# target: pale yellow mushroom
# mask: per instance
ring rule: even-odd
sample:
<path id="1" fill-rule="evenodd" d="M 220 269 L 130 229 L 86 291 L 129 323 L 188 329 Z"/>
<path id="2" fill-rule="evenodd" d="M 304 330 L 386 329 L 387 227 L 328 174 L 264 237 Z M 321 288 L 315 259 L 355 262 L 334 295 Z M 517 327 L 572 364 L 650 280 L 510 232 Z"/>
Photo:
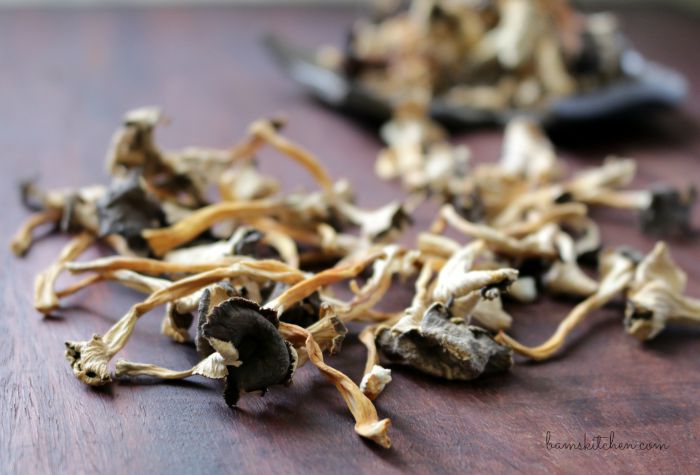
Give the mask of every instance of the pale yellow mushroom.
<path id="1" fill-rule="evenodd" d="M 553 262 L 550 268 L 542 277 L 542 282 L 545 288 L 554 293 L 586 297 L 594 293 L 598 287 L 598 283 L 594 280 L 586 275 L 578 265 L 577 260 L 578 256 L 576 252 L 574 240 L 565 232 L 559 231 L 555 238 L 555 244 L 559 252 L 560 259 Z"/>
<path id="2" fill-rule="evenodd" d="M 629 258 L 619 253 L 607 253 L 603 258 L 601 264 L 601 281 L 597 291 L 576 306 L 569 313 L 560 323 L 554 334 L 542 344 L 534 347 L 523 345 L 503 332 L 497 334 L 496 341 L 509 346 L 515 351 L 534 360 L 544 360 L 551 357 L 564 346 L 567 337 L 590 313 L 603 306 L 626 288 L 633 278 L 634 264 Z"/>
<path id="3" fill-rule="evenodd" d="M 671 258 L 667 245 L 660 241 L 649 254 L 639 263 L 633 280 L 630 285 L 627 295 L 627 306 L 625 314 L 625 328 L 628 333 L 640 340 L 649 340 L 654 338 L 666 327 L 667 323 L 674 322 L 700 324 L 700 299 L 689 297 L 684 295 L 687 279 L 685 272 L 681 270 Z"/>

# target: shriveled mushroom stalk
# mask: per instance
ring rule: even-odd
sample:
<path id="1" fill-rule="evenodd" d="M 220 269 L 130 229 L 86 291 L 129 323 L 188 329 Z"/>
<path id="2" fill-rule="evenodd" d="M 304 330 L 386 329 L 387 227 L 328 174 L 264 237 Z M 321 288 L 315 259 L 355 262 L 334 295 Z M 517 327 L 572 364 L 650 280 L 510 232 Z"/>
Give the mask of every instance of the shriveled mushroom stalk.
<path id="1" fill-rule="evenodd" d="M 700 324 L 700 300 L 683 295 L 687 281 L 687 276 L 671 258 L 667 245 L 660 241 L 654 248 L 638 265 L 633 279 L 627 293 L 627 305 L 624 322 L 627 333 L 640 340 L 650 340 L 657 336 L 668 324 L 676 322 L 681 323 Z"/>
<path id="2" fill-rule="evenodd" d="M 13 253 L 20 257 L 25 254 L 33 242 L 33 234 L 34 230 L 45 224 L 58 222 L 61 216 L 60 212 L 56 210 L 47 210 L 37 212 L 30 216 L 21 226 L 12 238 L 10 246 Z"/>
<path id="3" fill-rule="evenodd" d="M 287 339 L 298 345 L 304 344 L 310 360 L 336 387 L 348 406 L 355 419 L 355 432 L 361 436 L 369 439 L 381 446 L 387 448 L 391 447 L 391 441 L 387 433 L 391 421 L 387 419 L 379 420 L 376 410 L 370 399 L 364 395 L 354 382 L 344 374 L 324 363 L 321 350 L 311 334 L 306 330 L 294 325 L 282 324 L 281 330 Z"/>
<path id="4" fill-rule="evenodd" d="M 495 251 L 510 255 L 523 257 L 538 256 L 552 258 L 555 254 L 553 243 L 553 237 L 557 231 L 557 227 L 548 223 L 534 232 L 521 238 L 515 238 L 506 233 L 485 225 L 472 223 L 459 216 L 452 205 L 444 205 L 439 216 L 461 232 L 471 237 L 485 241 Z"/>
<path id="5" fill-rule="evenodd" d="M 542 344 L 534 347 L 524 345 L 501 331 L 496 337 L 496 341 L 509 346 L 518 353 L 538 361 L 545 360 L 551 357 L 564 346 L 567 337 L 589 314 L 603 306 L 624 290 L 631 280 L 634 272 L 634 263 L 626 256 L 617 252 L 611 252 L 603 257 L 601 270 L 602 278 L 597 290 L 589 297 L 577 305 L 560 323 L 554 334 Z"/>
<path id="6" fill-rule="evenodd" d="M 401 312 L 394 317 L 384 322 L 368 326 L 363 329 L 359 336 L 360 340 L 367 349 L 367 355 L 365 367 L 360 387 L 363 393 L 372 400 L 376 399 L 391 381 L 391 370 L 383 367 L 380 363 L 380 359 L 376 341 L 378 333 L 385 329 L 389 328 L 398 321 L 402 316 Z M 418 311 L 425 307 L 428 296 L 430 282 L 433 276 L 432 266 L 428 264 L 423 266 L 417 279 L 415 285 L 415 293 L 410 311 Z"/>
<path id="7" fill-rule="evenodd" d="M 84 252 L 94 241 L 94 237 L 89 233 L 82 233 L 71 240 L 62 251 L 56 262 L 36 277 L 34 285 L 34 305 L 37 310 L 44 314 L 48 314 L 55 310 L 59 307 L 59 298 L 54 289 L 55 283 L 63 269 L 65 268 L 68 262 L 74 259 Z"/>

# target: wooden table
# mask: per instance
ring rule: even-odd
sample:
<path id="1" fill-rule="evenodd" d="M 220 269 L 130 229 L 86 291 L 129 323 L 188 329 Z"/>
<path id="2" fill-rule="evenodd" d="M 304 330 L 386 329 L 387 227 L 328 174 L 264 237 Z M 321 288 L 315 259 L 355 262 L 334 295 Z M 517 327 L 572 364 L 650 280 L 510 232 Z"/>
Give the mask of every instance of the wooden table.
<path id="1" fill-rule="evenodd" d="M 202 473 L 207 472 L 312 473 L 487 472 L 570 473 L 574 472 L 695 473 L 700 465 L 700 332 L 696 329 L 671 329 L 646 346 L 623 334 L 619 307 L 597 312 L 576 331 L 561 356 L 541 365 L 521 362 L 507 375 L 464 384 L 440 381 L 406 369 L 394 368 L 394 381 L 376 403 L 381 416 L 392 418 L 393 449 L 383 451 L 354 435 L 351 418 L 334 388 L 311 367 L 302 368 L 291 388 L 273 388 L 265 398 L 246 396 L 237 411 L 225 407 L 218 383 L 201 379 L 180 383 L 120 383 L 94 390 L 74 379 L 63 357 L 63 342 L 104 332 L 138 296 L 108 283 L 71 298 L 66 309 L 44 319 L 31 306 L 33 276 L 55 258 L 66 237 L 43 238 L 23 261 L 3 252 L 0 285 L 0 473 Z M 340 9 L 205 9 L 0 11 L 0 149 L 2 156 L 3 247 L 26 214 L 18 202 L 16 184 L 20 179 L 40 175 L 42 185 L 56 187 L 107 181 L 102 158 L 123 112 L 139 105 L 160 104 L 174 121 L 157 134 L 160 142 L 173 148 L 195 144 L 225 147 L 238 140 L 250 120 L 282 110 L 289 114 L 288 135 L 321 156 L 334 176 L 350 178 L 357 186 L 361 205 L 376 206 L 402 194 L 397 183 L 381 183 L 371 172 L 379 142 L 373 133 L 307 99 L 274 68 L 258 42 L 263 32 L 274 31 L 307 45 L 340 40 L 355 11 Z M 700 183 L 700 100 L 692 96 L 679 111 L 662 114 L 633 125 L 617 123 L 559 131 L 556 136 L 568 166 L 575 168 L 598 163 L 607 153 L 638 158 L 640 185 L 652 182 Z M 687 74 L 692 89 L 700 86 L 699 20 L 681 13 L 647 9 L 621 11 L 625 31 L 642 52 Z M 159 313 L 146 315 L 121 357 L 186 369 L 197 359 L 193 349 L 181 349 L 159 334 Z M 572 303 L 549 301 L 515 309 L 514 335 L 533 344 L 546 338 Z M 652 441 L 668 444 L 665 451 L 548 451 L 544 440 L 549 430 L 552 441 L 577 441 L 615 431 L 615 442 Z M 627 243 L 648 252 L 654 240 L 641 236 L 630 213 L 598 213 L 607 245 Z M 489 129 L 461 132 L 455 140 L 469 145 L 479 161 L 498 158 L 501 132 Z M 689 294 L 700 296 L 700 246 L 692 241 L 672 242 L 674 256 L 689 273 Z M 354 335 L 348 336 L 341 354 L 328 360 L 356 380 L 361 376 L 364 354 Z M 269 152 L 262 157 L 263 168 L 282 177 L 291 188 L 311 184 L 303 173 Z M 385 307 L 401 308 L 409 297 L 409 291 L 398 291 Z M 425 227 L 435 208 L 421 208 L 414 229 Z"/>

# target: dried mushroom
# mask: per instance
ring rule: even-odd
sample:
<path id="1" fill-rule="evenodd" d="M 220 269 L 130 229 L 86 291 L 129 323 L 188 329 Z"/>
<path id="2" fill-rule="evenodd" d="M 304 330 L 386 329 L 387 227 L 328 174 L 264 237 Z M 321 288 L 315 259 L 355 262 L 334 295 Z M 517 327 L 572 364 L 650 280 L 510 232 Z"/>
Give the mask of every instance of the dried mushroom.
<path id="1" fill-rule="evenodd" d="M 266 391 L 270 385 L 290 383 L 296 364 L 296 353 L 293 347 L 283 339 L 277 329 L 279 322 L 274 311 L 261 308 L 255 303 L 245 299 L 235 297 L 219 304 L 211 310 L 201 328 L 203 336 L 209 343 L 224 359 L 228 371 L 224 396 L 226 403 L 230 406 L 236 405 L 241 392 Z"/>
<path id="2" fill-rule="evenodd" d="M 117 234 L 125 238 L 130 248 L 135 249 L 146 249 L 146 244 L 140 233 L 144 229 L 161 227 L 165 222 L 165 215 L 158 201 L 150 195 L 142 186 L 140 182 L 140 174 L 132 171 L 128 176 L 121 180 L 114 182 L 106 194 L 99 199 L 96 205 L 99 227 L 98 232 L 99 236 L 105 236 L 113 234 Z"/>
<path id="3" fill-rule="evenodd" d="M 495 342 L 489 332 L 481 328 L 451 321 L 452 315 L 448 308 L 440 303 L 436 303 L 427 309 L 418 325 L 382 330 L 377 336 L 378 344 L 386 358 L 393 362 L 409 365 L 428 374 L 452 380 L 470 380 L 482 375 L 507 371 L 512 365 L 512 352 L 508 347 Z"/>
<path id="4" fill-rule="evenodd" d="M 284 322 L 294 324 L 303 327 L 308 327 L 315 323 L 319 320 L 322 301 L 318 292 L 314 292 L 280 314 L 279 319 Z M 279 283 L 275 283 L 267 299 L 271 300 L 281 295 L 284 291 L 288 290 L 289 286 Z"/>
<path id="5" fill-rule="evenodd" d="M 623 291 L 632 278 L 634 270 L 634 263 L 626 256 L 620 253 L 610 253 L 603 257 L 601 264 L 601 270 L 602 278 L 597 290 L 587 298 L 577 305 L 560 323 L 554 334 L 543 343 L 535 347 L 529 347 L 522 344 L 502 332 L 497 335 L 496 340 L 501 343 L 509 346 L 519 353 L 535 360 L 544 360 L 551 357 L 564 346 L 566 338 L 571 332 L 586 316 L 607 303 L 619 293 Z"/>
<path id="6" fill-rule="evenodd" d="M 511 95 L 504 102 L 536 104 L 539 99 L 577 87 L 566 70 L 579 55 L 578 32 L 556 23 L 570 12 L 565 4 L 509 0 L 478 9 L 451 2 L 416 2 L 407 17 L 400 14 L 361 28 L 356 37 L 355 74 L 368 81 L 367 59 L 397 56 L 390 78 L 396 106 L 396 119 L 382 130 L 388 146 L 381 154 L 376 169 L 385 177 L 400 177 L 414 193 L 403 203 L 392 202 L 369 211 L 354 204 L 352 186 L 345 180 L 333 181 L 318 158 L 281 134 L 282 120 L 260 120 L 250 126 L 244 138 L 229 150 L 190 148 L 173 152 L 162 151 L 154 142 L 154 129 L 163 119 L 157 108 L 130 111 L 108 154 L 112 185 L 41 192 L 34 184 L 23 187 L 23 200 L 34 212 L 12 240 L 11 247 L 18 255 L 29 249 L 35 229 L 49 223 L 64 232 L 74 233 L 54 263 L 36 277 L 34 305 L 43 314 L 60 308 L 62 300 L 108 280 L 145 294 L 108 331 L 84 341 L 66 341 L 65 355 L 76 378 L 89 385 L 103 385 L 129 376 L 179 380 L 197 375 L 223 381 L 225 403 L 234 407 L 243 394 L 286 384 L 309 362 L 335 386 L 355 420 L 355 433 L 388 448 L 390 419 L 380 419 L 373 403 L 392 380 L 391 363 L 406 365 L 436 377 L 463 381 L 510 370 L 514 351 L 535 360 L 549 359 L 563 348 L 569 335 L 589 314 L 622 294 L 626 297 L 625 330 L 640 339 L 652 339 L 671 321 L 699 321 L 700 303 L 684 294 L 687 279 L 661 242 L 646 258 L 628 250 L 601 253 L 599 278 L 583 269 L 602 249 L 601 231 L 588 213 L 589 206 L 603 205 L 643 210 L 650 229 L 687 230 L 694 193 L 631 191 L 624 188 L 634 180 L 635 161 L 613 159 L 567 178 L 547 137 L 530 121 L 518 118 L 507 128 L 502 158 L 495 163 L 473 165 L 466 147 L 448 145 L 445 132 L 425 117 L 431 87 L 448 87 L 442 75 L 487 74 L 481 68 L 511 69 L 522 81 L 496 86 Z M 140 318 L 158 307 L 165 308 L 161 332 L 176 343 L 188 342 L 194 315 L 198 316 L 193 340 L 200 360 L 190 368 L 178 370 L 147 363 L 120 360 L 110 369 L 112 359 L 128 344 Z M 509 314 L 512 305 L 526 305 L 543 296 L 561 294 L 580 300 L 543 344 L 530 348 L 504 333 L 522 325 Z M 287 193 L 255 168 L 256 153 L 266 145 L 305 168 L 319 186 L 317 191 Z M 363 374 L 359 384 L 324 361 L 324 354 L 336 354 L 348 332 L 348 321 L 367 350 Z M 411 221 L 411 209 L 428 197 L 439 200 L 440 210 L 430 228 L 421 231 L 414 247 L 397 244 L 399 234 Z M 440 74 L 432 75 L 423 57 L 401 58 L 404 42 L 423 38 L 440 51 L 432 63 Z M 384 304 L 393 288 L 416 278 L 411 305 L 387 310 Z M 117 255 L 76 261 L 89 247 L 102 239 Z M 451 69 L 454 60 L 469 52 L 489 59 L 482 65 L 463 63 L 464 71 Z M 59 290 L 55 283 L 65 269 L 79 278 Z M 559 20 L 553 24 L 540 22 L 542 8 Z M 483 24 L 486 11 L 502 13 Z M 602 43 L 605 25 L 595 25 Z M 346 298 L 338 287 L 347 285 L 351 296 Z M 191 351 L 191 345 L 176 345 L 178 351 Z M 452 40 L 464 36 L 469 41 L 456 45 Z M 458 238 L 444 235 L 450 225 Z M 381 75 L 370 80 L 383 88 Z M 552 43 L 552 27 L 557 31 L 557 44 Z"/>
<path id="7" fill-rule="evenodd" d="M 665 327 L 668 322 L 695 323 L 700 322 L 700 300 L 683 295 L 686 286 L 687 276 L 676 264 L 672 259 L 665 243 L 657 243 L 653 251 L 644 258 L 638 265 L 633 279 L 628 290 L 624 324 L 626 332 L 640 340 L 650 340 L 659 334 Z"/>
<path id="8" fill-rule="evenodd" d="M 429 273 L 423 273 L 418 281 L 416 296 L 412 305 L 401 319 L 389 328 L 379 328 L 376 332 L 376 341 L 384 356 L 390 361 L 408 365 L 432 375 L 449 379 L 470 380 L 482 375 L 507 370 L 512 364 L 511 350 L 495 342 L 487 330 L 467 324 L 479 301 L 494 299 L 517 278 L 517 271 L 510 269 L 484 270 L 471 270 L 476 259 L 483 250 L 485 244 L 478 241 L 456 252 L 444 265 L 433 284 L 429 285 Z M 482 307 L 482 319 L 485 313 Z"/>

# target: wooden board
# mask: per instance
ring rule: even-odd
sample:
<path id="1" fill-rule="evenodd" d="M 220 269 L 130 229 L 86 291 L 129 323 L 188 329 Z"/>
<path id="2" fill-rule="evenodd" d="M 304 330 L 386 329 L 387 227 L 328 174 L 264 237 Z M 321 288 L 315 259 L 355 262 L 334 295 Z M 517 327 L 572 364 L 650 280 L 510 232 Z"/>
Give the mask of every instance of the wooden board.
<path id="1" fill-rule="evenodd" d="M 700 330 L 672 329 L 645 346 L 623 334 L 619 307 L 597 312 L 576 331 L 562 356 L 543 364 L 518 364 L 509 375 L 464 384 L 444 382 L 406 369 L 394 368 L 394 381 L 376 403 L 381 416 L 391 417 L 394 448 L 385 451 L 364 442 L 352 432 L 352 420 L 335 389 L 311 367 L 302 368 L 290 388 L 274 388 L 263 398 L 247 396 L 236 411 L 225 407 L 218 384 L 199 379 L 181 383 L 121 383 L 96 390 L 74 379 L 63 357 L 63 342 L 104 332 L 138 296 L 108 283 L 70 298 L 66 309 L 44 319 L 31 306 L 33 276 L 52 261 L 67 239 L 54 236 L 41 239 L 23 261 L 4 251 L 0 279 L 0 473 L 202 473 L 206 472 L 311 473 L 433 473 L 484 472 L 571 473 L 575 472 L 698 473 L 700 427 Z M 0 11 L 0 149 L 2 164 L 3 246 L 27 214 L 20 206 L 15 185 L 22 179 L 37 176 L 47 188 L 107 181 L 102 158 L 123 112 L 138 105 L 159 104 L 174 121 L 157 134 L 159 141 L 172 148 L 195 144 L 224 147 L 237 141 L 251 120 L 285 110 L 289 118 L 288 135 L 320 156 L 334 176 L 352 179 L 362 205 L 376 206 L 403 194 L 397 183 L 381 183 L 371 171 L 379 143 L 371 130 L 307 100 L 268 60 L 258 40 L 268 30 L 310 46 L 323 41 L 339 43 L 355 11 L 340 9 L 184 9 L 38 10 Z M 666 113 L 634 125 L 615 123 L 556 132 L 563 156 L 571 169 L 598 163 L 606 154 L 630 155 L 639 159 L 639 185 L 660 181 L 700 183 L 699 99 L 692 97 L 680 111 Z M 624 29 L 642 52 L 688 75 L 691 90 L 700 86 L 700 64 L 697 60 L 700 20 L 678 13 L 649 9 L 621 11 Z M 197 359 L 193 349 L 179 347 L 159 334 L 160 311 L 141 320 L 130 344 L 118 357 L 186 369 Z M 572 303 L 548 301 L 513 309 L 515 336 L 533 344 L 547 337 Z M 667 444 L 667 451 L 582 451 L 548 450 L 544 439 L 549 431 L 553 442 L 578 441 L 615 431 L 615 442 L 653 441 Z M 637 233 L 635 216 L 625 213 L 598 213 L 607 245 L 627 243 L 648 252 L 654 241 Z M 496 129 L 462 131 L 454 140 L 470 145 L 478 162 L 497 159 L 502 135 Z M 700 247 L 693 241 L 672 242 L 673 254 L 690 275 L 689 293 L 700 297 Z M 279 175 L 290 188 L 313 185 L 303 172 L 268 151 L 261 158 L 263 169 Z M 363 368 L 364 350 L 351 334 L 341 354 L 328 360 L 357 381 Z M 411 294 L 399 289 L 385 308 L 403 308 Z M 436 208 L 420 208 L 414 229 L 426 227 Z"/>

